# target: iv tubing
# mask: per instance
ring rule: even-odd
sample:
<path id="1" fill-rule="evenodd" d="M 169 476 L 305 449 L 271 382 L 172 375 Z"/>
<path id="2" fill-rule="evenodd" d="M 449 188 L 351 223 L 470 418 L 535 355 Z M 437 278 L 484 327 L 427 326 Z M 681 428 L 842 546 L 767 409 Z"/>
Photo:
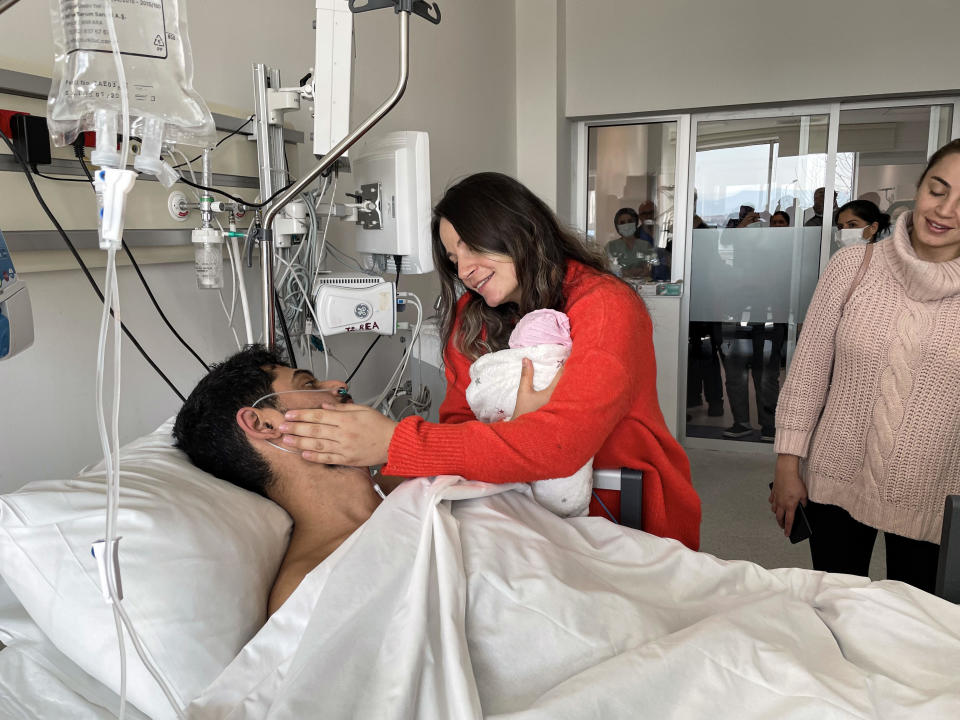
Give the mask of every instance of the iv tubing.
<path id="1" fill-rule="evenodd" d="M 107 559 L 112 557 L 117 540 L 117 518 L 119 506 L 120 473 L 119 462 L 119 425 L 121 374 L 121 351 L 122 343 L 119 292 L 116 270 L 116 247 L 110 247 L 108 251 L 104 306 L 98 347 L 97 394 L 98 427 L 104 452 L 104 462 L 107 479 L 106 548 Z M 123 638 L 124 627 L 144 666 L 157 682 L 178 718 L 185 719 L 183 711 L 169 684 L 158 669 L 155 661 L 141 642 L 130 619 L 125 610 L 118 592 L 119 578 L 113 562 L 108 560 L 106 564 L 106 582 L 117 630 L 121 672 L 119 720 L 123 720 L 126 703 L 126 655 Z M 111 0 L 104 0 L 105 17 L 118 76 L 123 122 L 123 139 L 120 158 L 120 169 L 125 169 L 129 148 L 129 105 L 125 74 L 114 21 Z M 112 438 L 108 438 L 103 401 L 104 366 L 106 358 L 106 339 L 111 308 L 113 312 L 114 345 L 113 350 L 113 401 L 111 419 Z"/>
<path id="2" fill-rule="evenodd" d="M 114 490 L 115 480 L 114 465 L 115 458 L 106 423 L 103 392 L 107 337 L 110 321 L 110 311 L 114 303 L 114 284 L 116 269 L 116 248 L 108 249 L 106 276 L 104 284 L 105 295 L 98 344 L 98 358 L 96 380 L 96 401 L 98 429 L 103 453 L 107 486 L 106 501 L 107 505 L 105 534 L 106 542 L 106 555 L 110 557 L 115 539 L 116 509 L 114 503 Z M 120 704 L 118 717 L 122 719 L 125 713 L 126 693 L 126 657 L 122 621 L 117 608 L 116 593 L 117 579 L 113 572 L 113 564 L 107 561 L 107 584 L 111 602 L 119 647 L 120 673 Z M 116 401 L 121 380 L 115 374 L 114 381 L 114 405 L 118 406 Z M 114 318 L 119 317 L 118 309 L 114 308 Z"/>
<path id="3" fill-rule="evenodd" d="M 120 156 L 120 169 L 126 168 L 130 142 L 129 119 L 129 104 L 125 72 L 123 64 L 113 16 L 112 0 L 105 0 L 104 8 L 113 56 L 118 77 L 118 87 L 120 91 L 121 101 L 122 129 L 122 142 Z"/>

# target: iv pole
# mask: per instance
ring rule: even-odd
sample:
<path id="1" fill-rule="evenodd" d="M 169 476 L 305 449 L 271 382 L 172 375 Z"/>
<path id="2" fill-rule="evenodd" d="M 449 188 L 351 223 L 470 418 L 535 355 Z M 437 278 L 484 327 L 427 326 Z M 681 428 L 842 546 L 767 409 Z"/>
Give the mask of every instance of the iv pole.
<path id="1" fill-rule="evenodd" d="M 433 8 L 437 15 L 436 20 L 423 10 L 426 3 L 407 0 L 370 0 L 362 10 L 354 7 L 355 0 L 350 0 L 351 9 L 355 12 L 377 9 L 395 4 L 395 10 L 399 16 L 399 44 L 400 70 L 397 85 L 392 94 L 362 123 L 328 152 L 316 167 L 277 198 L 264 215 L 260 240 L 263 324 L 264 341 L 269 350 L 276 348 L 274 302 L 273 223 L 282 208 L 301 193 L 314 180 L 333 166 L 338 159 L 388 113 L 397 103 L 405 91 L 409 74 L 409 24 L 411 11 L 435 23 L 439 23 L 439 10 L 434 2 Z"/>
<path id="2" fill-rule="evenodd" d="M 2 0 L 0 3 L 0 14 L 1 14 L 16 4 L 20 0 Z"/>

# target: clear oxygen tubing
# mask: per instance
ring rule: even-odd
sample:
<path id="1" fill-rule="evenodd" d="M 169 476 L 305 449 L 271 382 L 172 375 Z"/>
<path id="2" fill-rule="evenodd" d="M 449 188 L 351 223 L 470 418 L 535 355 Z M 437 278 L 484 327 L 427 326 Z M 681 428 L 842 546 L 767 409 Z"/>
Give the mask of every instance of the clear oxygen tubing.
<path id="1" fill-rule="evenodd" d="M 335 175 L 333 187 L 330 196 L 328 206 L 328 211 L 321 238 L 320 248 L 317 254 L 315 271 L 312 286 L 315 286 L 322 265 L 327 242 L 329 225 L 334 206 L 337 188 L 338 176 Z M 318 204 L 319 203 L 326 189 L 326 185 L 317 200 Z"/>
<path id="2" fill-rule="evenodd" d="M 410 343 L 407 349 L 381 393 L 369 403 L 373 407 L 379 409 L 381 405 L 386 399 L 392 387 L 394 391 L 390 398 L 391 403 L 402 383 L 402 379 L 415 343 L 418 339 L 424 315 L 422 305 L 418 297 L 412 293 L 402 292 L 397 294 L 397 298 L 403 298 L 417 308 L 418 316 Z"/>
<path id="3" fill-rule="evenodd" d="M 418 340 L 422 325 L 424 314 L 422 305 L 418 297 L 412 293 L 399 293 L 399 297 L 402 297 L 415 306 L 418 312 L 418 316 L 412 336 L 403 359 L 402 364 L 396 382 L 394 390 L 388 402 L 392 403 L 400 389 L 403 377 L 407 367 L 414 348 Z"/>
<path id="4" fill-rule="evenodd" d="M 256 408 L 260 403 L 268 398 L 277 397 L 288 394 L 319 393 L 331 394 L 331 390 L 310 389 L 306 390 L 292 390 L 272 392 L 262 396 L 252 403 L 251 407 Z M 268 440 L 264 440 L 267 444 L 277 449 L 290 454 L 301 455 L 301 451 L 296 449 L 284 447 Z M 375 482 L 373 475 L 369 478 L 375 492 L 382 500 L 386 500 L 386 496 L 379 484 Z M 344 394 L 345 390 L 341 390 L 339 394 Z M 283 411 L 282 406 L 279 410 Z"/>
<path id="5" fill-rule="evenodd" d="M 117 519 L 119 507 L 120 474 L 119 459 L 119 418 L 120 406 L 122 343 L 120 302 L 116 268 L 116 246 L 108 249 L 104 305 L 99 336 L 96 387 L 98 423 L 107 481 L 106 542 L 106 584 L 112 607 L 117 632 L 121 673 L 119 719 L 123 720 L 126 708 L 126 657 L 123 634 L 125 628 L 134 647 L 149 673 L 155 678 L 178 718 L 186 720 L 179 702 L 151 656 L 140 640 L 119 596 L 119 564 L 109 560 L 114 554 L 117 541 Z M 123 122 L 123 138 L 120 157 L 121 169 L 125 168 L 129 150 L 129 106 L 125 75 L 113 17 L 112 0 L 104 0 L 105 17 L 118 76 Z M 104 374 L 111 307 L 113 311 L 113 391 L 109 434 L 104 404 Z"/>
<path id="6" fill-rule="evenodd" d="M 247 344 L 250 345 L 254 343 L 252 325 L 249 306 L 249 302 L 242 265 L 242 257 L 239 249 L 237 233 L 231 229 L 230 238 L 230 246 L 232 250 L 231 262 L 236 276 L 236 282 L 239 289 L 241 307 L 244 320 L 244 326 Z"/>
<path id="7" fill-rule="evenodd" d="M 329 365 L 328 350 L 325 339 L 322 333 L 321 324 L 315 310 L 314 305 L 307 293 L 306 289 L 297 274 L 293 273 L 291 276 L 299 287 L 302 295 L 306 298 L 305 306 L 309 312 L 315 326 L 315 333 L 319 338 L 324 349 L 325 371 L 325 380 L 329 375 Z M 279 258 L 282 263 L 286 264 L 286 261 Z"/>
<path id="8" fill-rule="evenodd" d="M 235 271 L 232 268 L 231 275 L 232 282 L 231 291 L 231 304 L 228 311 L 222 293 L 222 288 L 218 288 L 218 298 L 222 307 L 228 322 L 228 327 L 232 333 L 238 350 L 242 350 L 242 344 L 233 324 L 237 296 L 238 292 Z M 231 266 L 234 269 L 234 252 L 230 243 L 225 243 Z"/>
<path id="9" fill-rule="evenodd" d="M 224 237 L 231 270 L 232 286 L 230 311 L 226 312 L 229 326 L 234 336 L 238 349 L 242 349 L 243 346 L 233 326 L 233 321 L 238 295 L 240 301 L 246 334 L 246 344 L 252 344 L 252 325 L 250 321 L 248 300 L 246 293 L 246 287 L 240 264 L 241 258 L 237 237 L 244 237 L 247 233 L 242 233 L 237 230 L 235 218 L 231 210 L 228 227 L 230 231 L 224 232 L 219 220 L 214 216 L 215 221 Z M 222 291 L 218 290 L 221 303 L 225 307 L 222 297 Z"/>
<path id="10" fill-rule="evenodd" d="M 333 166 L 339 158 L 389 112 L 401 98 L 406 88 L 409 75 L 409 32 L 410 12 L 402 9 L 399 13 L 399 29 L 400 69 L 397 85 L 386 101 L 352 132 L 329 151 L 318 165 L 276 199 L 264 215 L 261 253 L 264 261 L 262 265 L 262 301 L 264 328 L 264 342 L 270 350 L 275 349 L 275 318 L 273 309 L 274 295 L 272 227 L 276 217 L 285 205 L 298 195 L 323 173 Z"/>
<path id="11" fill-rule="evenodd" d="M 287 262 L 288 268 L 277 282 L 277 285 L 282 285 L 291 271 L 291 267 L 298 262 L 301 254 L 305 254 L 302 263 L 306 267 L 310 261 L 311 249 L 315 243 L 316 239 L 316 214 L 312 204 L 312 197 L 307 193 L 303 193 L 302 198 L 305 204 L 306 211 L 311 220 L 308 226 L 308 232 L 298 245 L 296 250 Z M 276 250 L 278 259 L 282 259 L 278 250 Z"/>

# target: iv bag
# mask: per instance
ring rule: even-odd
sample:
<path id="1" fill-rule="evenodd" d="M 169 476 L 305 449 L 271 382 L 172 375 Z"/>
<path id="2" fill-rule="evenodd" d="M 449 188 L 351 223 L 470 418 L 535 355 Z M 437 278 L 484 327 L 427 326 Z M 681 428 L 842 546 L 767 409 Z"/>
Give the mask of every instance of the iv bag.
<path id="1" fill-rule="evenodd" d="M 131 135 L 147 139 L 162 122 L 162 142 L 181 143 L 199 147 L 212 145 L 217 134 L 209 108 L 193 87 L 193 64 L 183 0 L 112 0 L 116 33 L 126 76 Z M 104 0 L 50 0 L 55 54 L 55 63 L 48 104 L 48 126 L 54 145 L 62 146 L 72 143 L 79 132 L 96 130 L 94 116 L 99 111 L 120 119 L 121 103 L 117 74 L 104 9 Z"/>

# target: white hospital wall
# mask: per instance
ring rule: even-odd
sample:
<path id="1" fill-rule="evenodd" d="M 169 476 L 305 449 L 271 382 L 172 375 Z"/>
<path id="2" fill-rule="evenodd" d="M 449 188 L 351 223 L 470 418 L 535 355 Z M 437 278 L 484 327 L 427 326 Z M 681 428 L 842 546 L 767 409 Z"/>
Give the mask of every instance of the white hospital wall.
<path id="1" fill-rule="evenodd" d="M 375 133 L 399 129 L 422 129 L 431 132 L 431 163 L 434 200 L 457 177 L 482 168 L 512 173 L 516 171 L 514 0 L 442 0 L 443 21 L 438 27 L 416 18 L 411 21 L 411 76 L 406 95 Z M 94 403 L 96 340 L 100 311 L 95 297 L 78 270 L 24 274 L 33 301 L 37 338 L 34 348 L 0 365 L 0 454 L 0 492 L 12 490 L 30 480 L 69 475 L 100 457 Z M 313 63 L 313 2 L 284 0 L 267 5 L 252 0 L 187 2 L 196 68 L 195 85 L 214 110 L 245 117 L 252 103 L 252 63 L 261 61 L 279 68 L 285 83 L 296 81 Z M 180 331 L 206 360 L 222 359 L 235 348 L 216 296 L 197 291 L 191 263 L 149 265 L 143 269 L 164 309 Z M 392 91 L 397 75 L 397 19 L 390 10 L 357 15 L 353 119 L 358 123 Z M 21 2 L 0 17 L 0 67 L 49 77 L 52 64 L 48 2 Z M 203 371 L 162 326 L 129 270 L 120 271 L 124 318 L 158 363 L 184 392 L 190 390 Z M 125 442 L 150 430 L 175 412 L 180 402 L 125 340 L 121 436 Z M 380 342 L 357 386 L 361 396 L 383 383 L 402 350 L 396 338 Z M 330 340 L 336 354 L 351 368 L 371 338 L 339 336 Z M 403 287 L 416 290 L 429 305 L 437 285 L 429 278 L 400 280 Z M 352 248 L 349 228 L 339 227 L 330 234 L 348 253 Z M 293 128 L 309 131 L 306 111 L 287 117 Z M 43 181 L 42 190 L 51 199 L 66 185 Z M 13 209 L 0 203 L 0 230 L 11 216 Z M 349 175 L 340 175 L 339 200 L 349 188 Z M 248 277 L 256 303 L 257 268 Z M 217 153 L 242 154 L 243 148 L 229 150 L 226 145 Z M 300 167 L 309 159 L 309 150 L 301 148 Z M 11 173 L 2 173 L 0 183 L 14 183 Z M 37 226 L 45 222 L 36 207 Z M 102 269 L 93 273 L 102 282 Z"/>
<path id="2" fill-rule="evenodd" d="M 569 174 L 566 129 L 567 124 L 563 116 L 565 93 L 563 74 L 564 0 L 521 0 L 516 3 L 517 176 L 520 180 L 563 216 L 567 215 L 566 204 L 569 194 L 566 190 Z"/>
<path id="3" fill-rule="evenodd" d="M 566 113 L 570 117 L 817 99 L 941 91 L 958 88 L 960 5 L 956 0 L 903 0 L 770 2 L 766 0 L 673 0 L 567 0 Z"/>

